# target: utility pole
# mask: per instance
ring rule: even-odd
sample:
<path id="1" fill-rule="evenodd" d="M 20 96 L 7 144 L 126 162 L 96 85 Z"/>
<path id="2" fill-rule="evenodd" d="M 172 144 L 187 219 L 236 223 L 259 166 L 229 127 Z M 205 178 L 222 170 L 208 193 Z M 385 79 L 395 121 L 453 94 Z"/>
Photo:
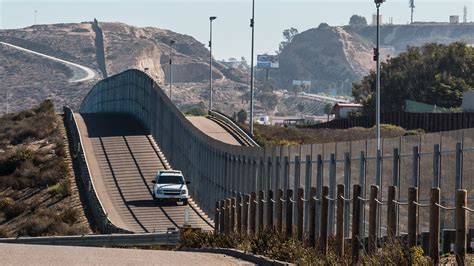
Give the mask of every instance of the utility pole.
<path id="1" fill-rule="evenodd" d="M 410 6 L 409 6 L 411 9 L 411 24 L 413 24 L 414 20 L 413 22 L 414 13 L 415 3 L 414 5 L 414 0 L 410 0 Z"/>
<path id="2" fill-rule="evenodd" d="M 176 41 L 172 40 L 170 42 L 170 50 L 169 67 L 169 94 L 170 102 L 172 99 L 172 63 L 173 49 L 173 45 L 175 42 Z"/>
<path id="3" fill-rule="evenodd" d="M 33 11 L 35 12 L 34 21 L 34 25 L 38 24 L 37 23 L 37 10 Z"/>
<path id="4" fill-rule="evenodd" d="M 210 53 L 210 64 L 209 62 L 210 68 L 210 85 L 209 106 L 209 110 L 210 112 L 213 108 L 213 96 L 212 77 L 212 22 L 218 17 L 214 16 L 212 16 L 209 18 L 210 22 L 210 39 L 209 43 Z"/>
<path id="5" fill-rule="evenodd" d="M 380 58 L 380 5 L 387 0 L 374 0 L 377 10 L 377 26 L 376 47 L 374 57 L 376 64 L 376 139 L 377 143 L 376 164 L 376 185 L 381 185 L 381 157 L 380 159 L 381 151 L 381 143 L 380 120 L 380 114 L 381 110 L 380 101 Z"/>
<path id="6" fill-rule="evenodd" d="M 250 87 L 250 123 L 249 121 L 250 127 L 250 133 L 253 137 L 253 118 L 254 116 L 253 112 L 254 90 L 254 28 L 255 22 L 254 18 L 255 12 L 255 0 L 252 0 L 252 18 L 250 22 L 250 26 L 252 29 L 251 51 L 251 66 Z"/>

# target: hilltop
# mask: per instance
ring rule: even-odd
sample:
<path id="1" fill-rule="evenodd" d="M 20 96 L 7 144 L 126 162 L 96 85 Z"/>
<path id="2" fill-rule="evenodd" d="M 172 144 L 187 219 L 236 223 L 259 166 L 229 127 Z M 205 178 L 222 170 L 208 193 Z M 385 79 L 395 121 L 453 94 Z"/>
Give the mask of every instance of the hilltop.
<path id="1" fill-rule="evenodd" d="M 209 53 L 207 47 L 192 37 L 163 29 L 149 27 L 141 28 L 119 23 L 100 23 L 95 20 L 90 22 L 44 25 L 36 25 L 22 29 L 0 30 L 0 41 L 19 46 L 37 52 L 82 65 L 94 70 L 97 74 L 95 79 L 83 82 L 68 82 L 73 75 L 72 70 L 62 64 L 0 44 L 0 71 L 6 74 L 1 77 L 3 89 L 9 94 L 10 112 L 29 108 L 47 98 L 54 99 L 58 107 L 65 104 L 77 108 L 89 89 L 100 79 L 133 68 L 147 71 L 162 87 L 167 86 L 169 78 L 169 62 L 170 40 L 174 40 L 173 73 L 174 92 L 173 97 L 177 105 L 196 104 L 207 99 L 207 93 L 209 69 Z M 222 102 L 234 102 L 239 106 L 240 100 L 236 96 L 243 94 L 232 90 L 236 87 L 242 86 L 246 79 L 242 71 L 224 65 L 216 61 L 213 64 L 213 76 L 215 80 L 217 100 L 222 98 Z M 5 101 L 2 102 L 2 113 L 6 110 Z"/>
<path id="2" fill-rule="evenodd" d="M 290 87 L 293 80 L 312 80 L 312 88 L 316 91 L 327 91 L 331 88 L 337 89 L 338 93 L 349 94 L 353 82 L 357 82 L 375 68 L 375 64 L 373 60 L 373 47 L 375 47 L 376 27 L 372 26 L 355 26 L 333 27 L 323 23 L 319 27 L 308 30 L 296 35 L 291 42 L 281 52 L 279 58 L 281 68 L 270 72 L 271 78 L 281 85 Z M 420 46 L 424 44 L 434 42 L 442 44 L 448 44 L 459 41 L 474 45 L 474 24 L 413 24 L 409 25 L 382 25 L 381 30 L 381 51 L 382 59 L 393 57 L 406 50 L 407 46 Z"/>

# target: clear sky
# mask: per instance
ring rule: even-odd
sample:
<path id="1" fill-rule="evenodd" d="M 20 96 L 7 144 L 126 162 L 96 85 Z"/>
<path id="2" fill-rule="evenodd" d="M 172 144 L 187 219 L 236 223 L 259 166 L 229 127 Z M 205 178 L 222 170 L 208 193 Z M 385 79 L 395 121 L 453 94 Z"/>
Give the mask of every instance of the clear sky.
<path id="1" fill-rule="evenodd" d="M 251 0 L 134 0 L 104 0 L 100 1 L 86 0 L 79 1 L 67 0 L 48 1 L 44 0 L 27 1 L 21 0 L 0 0 L 0 25 L 1 29 L 12 28 L 21 28 L 34 24 L 35 10 L 37 10 L 37 23 L 42 24 L 91 21 L 94 17 L 101 21 L 114 22 L 118 21 L 137 26 L 152 26 L 169 29 L 180 33 L 190 35 L 207 44 L 209 37 L 209 16 L 217 16 L 213 29 L 214 54 L 217 59 L 240 58 L 241 56 L 250 57 L 250 44 L 251 30 L 249 26 L 249 20 L 251 16 Z M 294 27 L 301 31 L 316 27 L 323 21 L 331 25 L 346 25 L 351 15 L 356 14 L 365 16 L 370 24 L 372 15 L 375 11 L 375 3 L 370 0 L 256 0 L 256 6 L 256 53 L 273 53 L 282 39 L 282 31 L 287 28 Z M 450 15 L 459 15 L 462 21 L 463 6 L 468 6 L 468 20 L 473 21 L 474 0 L 415 0 L 415 21 L 438 21 L 447 22 Z M 381 12 L 386 22 L 392 16 L 395 24 L 406 24 L 410 18 L 410 11 L 408 7 L 408 0 L 389 0 L 381 6 Z"/>

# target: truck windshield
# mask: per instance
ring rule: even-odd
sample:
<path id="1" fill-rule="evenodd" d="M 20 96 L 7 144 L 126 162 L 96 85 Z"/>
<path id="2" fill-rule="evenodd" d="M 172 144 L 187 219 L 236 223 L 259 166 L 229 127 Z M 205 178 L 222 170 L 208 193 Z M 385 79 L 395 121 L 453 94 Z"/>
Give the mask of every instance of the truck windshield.
<path id="1" fill-rule="evenodd" d="M 182 176 L 171 176 L 163 175 L 159 177 L 158 184 L 184 184 L 184 181 Z"/>

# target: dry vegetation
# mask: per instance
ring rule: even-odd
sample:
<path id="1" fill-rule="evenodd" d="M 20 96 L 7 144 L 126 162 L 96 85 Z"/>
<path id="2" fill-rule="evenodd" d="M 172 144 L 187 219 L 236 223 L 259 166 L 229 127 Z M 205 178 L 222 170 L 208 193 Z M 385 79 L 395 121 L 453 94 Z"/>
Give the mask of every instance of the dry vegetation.
<path id="1" fill-rule="evenodd" d="M 0 118 L 0 237 L 59 235 L 68 235 L 89 233 L 90 231 L 79 200 L 72 196 L 72 187 L 73 177 L 67 159 L 64 136 L 61 132 L 62 124 L 55 112 L 53 105 L 50 101 L 46 101 L 36 108 L 5 116 Z"/>
<path id="2" fill-rule="evenodd" d="M 371 139 L 375 138 L 375 128 L 368 128 L 356 127 L 349 129 L 319 129 L 297 128 L 288 128 L 272 126 L 255 125 L 255 136 L 258 142 L 267 145 L 287 145 L 308 144 L 340 142 Z M 397 137 L 407 135 L 422 134 L 423 130 L 406 130 L 400 127 L 391 125 L 381 125 L 381 134 L 382 138 L 386 138 Z"/>
<path id="3" fill-rule="evenodd" d="M 329 239 L 329 247 L 327 255 L 320 254 L 318 247 L 313 248 L 294 238 L 287 238 L 283 235 L 274 231 L 259 232 L 256 236 L 241 234 L 218 234 L 206 232 L 199 232 L 184 234 L 181 239 L 180 244 L 180 248 L 207 248 L 211 247 L 228 248 L 233 248 L 252 253 L 265 256 L 272 259 L 293 263 L 300 265 L 351 265 L 350 246 L 345 247 L 346 252 L 343 257 L 337 257 L 335 249 L 335 240 Z M 423 256 L 423 251 L 418 247 L 410 249 L 400 242 L 394 242 L 382 247 L 376 254 L 370 256 L 363 254 L 360 258 L 361 265 L 429 265 L 429 258 Z"/>

